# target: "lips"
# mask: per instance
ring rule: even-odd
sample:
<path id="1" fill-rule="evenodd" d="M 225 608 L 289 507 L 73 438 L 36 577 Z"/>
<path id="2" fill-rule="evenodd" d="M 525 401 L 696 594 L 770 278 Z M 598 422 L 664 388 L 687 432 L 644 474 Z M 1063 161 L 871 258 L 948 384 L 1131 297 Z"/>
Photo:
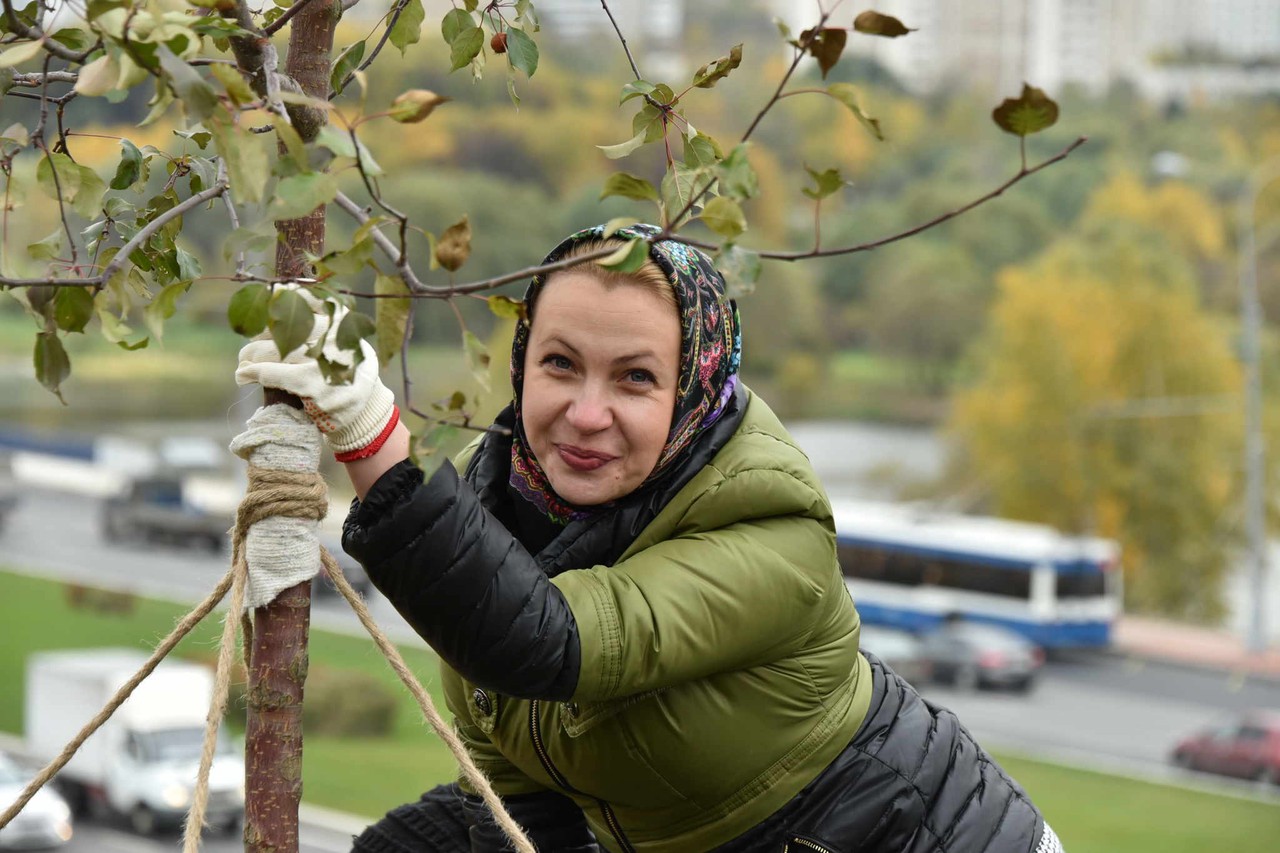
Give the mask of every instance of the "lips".
<path id="1" fill-rule="evenodd" d="M 571 445 L 559 444 L 555 446 L 561 459 L 566 465 L 574 470 L 583 472 L 596 470 L 616 458 L 610 454 L 579 448 Z"/>

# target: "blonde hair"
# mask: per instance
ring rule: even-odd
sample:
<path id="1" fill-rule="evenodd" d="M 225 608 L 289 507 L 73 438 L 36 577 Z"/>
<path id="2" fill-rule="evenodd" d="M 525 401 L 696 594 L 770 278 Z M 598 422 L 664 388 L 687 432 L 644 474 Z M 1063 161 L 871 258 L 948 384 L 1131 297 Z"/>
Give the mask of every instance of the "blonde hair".
<path id="1" fill-rule="evenodd" d="M 679 307 L 673 285 L 665 273 L 649 256 L 640 268 L 632 272 L 622 272 L 605 268 L 598 263 L 598 258 L 571 265 L 558 272 L 577 271 L 586 271 L 596 276 L 608 287 L 619 285 L 641 286 L 656 294 L 678 312 Z M 626 241 L 612 238 L 586 240 L 576 244 L 565 253 L 560 260 L 570 261 L 608 249 L 615 249 L 626 245 Z M 547 275 L 546 283 L 550 283 L 557 273 Z"/>

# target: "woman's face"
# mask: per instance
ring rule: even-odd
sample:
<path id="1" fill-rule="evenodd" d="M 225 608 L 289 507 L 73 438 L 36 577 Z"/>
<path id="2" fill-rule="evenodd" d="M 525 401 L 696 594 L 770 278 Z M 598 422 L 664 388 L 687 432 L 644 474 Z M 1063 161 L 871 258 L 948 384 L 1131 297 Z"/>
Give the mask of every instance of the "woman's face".
<path id="1" fill-rule="evenodd" d="M 680 327 L 675 308 L 652 290 L 640 285 L 620 284 L 608 288 L 591 272 L 573 270 L 552 274 L 538 297 L 525 356 L 522 413 L 525 432 L 531 449 L 557 495 L 578 506 L 594 506 L 622 497 L 638 487 L 655 467 L 671 426 L 679 371 Z"/>

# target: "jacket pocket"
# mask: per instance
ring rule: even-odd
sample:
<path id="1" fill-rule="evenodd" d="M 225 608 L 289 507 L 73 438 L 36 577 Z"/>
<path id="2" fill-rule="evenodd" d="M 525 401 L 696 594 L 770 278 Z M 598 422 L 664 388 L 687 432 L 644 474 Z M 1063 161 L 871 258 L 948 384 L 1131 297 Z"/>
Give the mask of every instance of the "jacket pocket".
<path id="1" fill-rule="evenodd" d="M 807 838 L 799 836 L 793 836 L 784 844 L 783 853 L 835 853 L 831 849 L 817 842 Z"/>
<path id="2" fill-rule="evenodd" d="M 638 703 L 652 698 L 664 692 L 665 688 L 657 689 L 602 702 L 579 703 L 569 702 L 562 705 L 560 717 L 562 728 L 569 737 L 574 738 L 581 736 L 600 724 L 612 718 L 622 711 Z"/>

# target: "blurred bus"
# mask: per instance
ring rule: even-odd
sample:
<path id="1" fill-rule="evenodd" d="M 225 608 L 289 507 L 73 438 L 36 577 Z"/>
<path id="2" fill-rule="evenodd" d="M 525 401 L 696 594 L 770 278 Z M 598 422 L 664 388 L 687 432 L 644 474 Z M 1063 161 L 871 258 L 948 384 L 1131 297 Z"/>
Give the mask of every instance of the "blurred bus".
<path id="1" fill-rule="evenodd" d="M 999 519 L 937 513 L 914 505 L 834 502 L 838 554 L 845 580 L 864 621 L 926 633 L 954 617 L 1008 627 L 1044 648 L 1106 647 L 1110 642 L 1112 625 L 1122 610 L 1122 581 L 1118 545 L 1107 539 L 1065 535 L 1047 526 Z"/>

